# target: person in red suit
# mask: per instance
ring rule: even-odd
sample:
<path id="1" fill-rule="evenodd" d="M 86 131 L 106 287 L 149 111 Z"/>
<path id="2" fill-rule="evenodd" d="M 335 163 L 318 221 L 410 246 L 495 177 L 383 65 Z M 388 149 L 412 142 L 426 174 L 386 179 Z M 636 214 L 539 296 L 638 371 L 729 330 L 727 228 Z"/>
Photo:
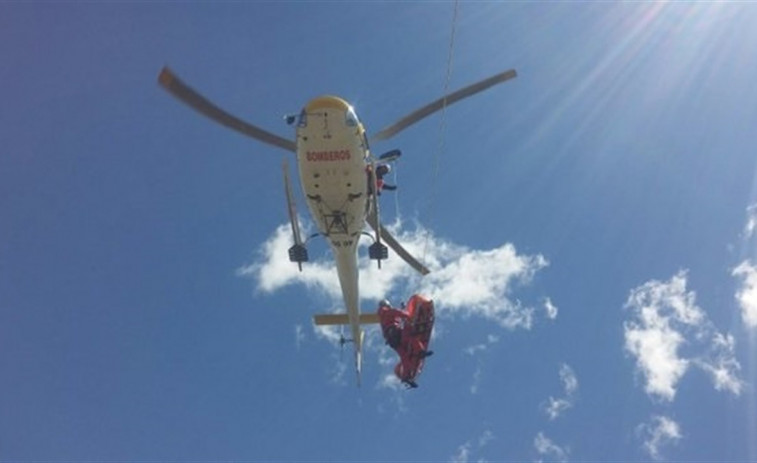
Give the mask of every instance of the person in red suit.
<path id="1" fill-rule="evenodd" d="M 412 388 L 419 387 L 413 378 L 417 359 L 429 356 L 433 353 L 426 350 L 418 336 L 413 336 L 410 316 L 406 311 L 392 307 L 389 301 L 385 299 L 379 302 L 377 313 L 386 344 L 396 351 L 400 358 L 400 362 L 396 365 L 394 372 L 401 382 Z"/>

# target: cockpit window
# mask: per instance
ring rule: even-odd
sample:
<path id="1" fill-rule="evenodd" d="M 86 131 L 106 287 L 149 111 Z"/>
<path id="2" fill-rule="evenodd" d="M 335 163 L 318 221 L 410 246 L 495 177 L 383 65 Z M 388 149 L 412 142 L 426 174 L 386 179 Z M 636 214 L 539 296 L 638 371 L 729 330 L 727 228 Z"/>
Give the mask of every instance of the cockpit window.
<path id="1" fill-rule="evenodd" d="M 300 114 L 298 119 L 298 123 L 297 125 L 302 128 L 307 127 L 307 114 L 305 109 L 303 109 Z"/>
<path id="2" fill-rule="evenodd" d="M 350 106 L 345 112 L 345 122 L 348 127 L 353 127 L 357 126 L 359 121 L 354 111 Z"/>

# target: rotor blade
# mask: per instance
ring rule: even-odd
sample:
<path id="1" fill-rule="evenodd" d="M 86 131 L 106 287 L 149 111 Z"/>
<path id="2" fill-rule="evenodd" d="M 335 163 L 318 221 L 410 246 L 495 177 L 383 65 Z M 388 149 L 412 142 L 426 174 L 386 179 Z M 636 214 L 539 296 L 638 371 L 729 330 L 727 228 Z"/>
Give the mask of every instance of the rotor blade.
<path id="1" fill-rule="evenodd" d="M 367 215 L 366 220 L 374 230 L 378 229 L 381 239 L 391 248 L 408 264 L 415 270 L 423 275 L 430 273 L 430 270 L 413 257 L 407 250 L 405 250 L 383 225 L 378 224 L 376 218 L 375 213 L 373 211 Z"/>
<path id="2" fill-rule="evenodd" d="M 444 107 L 466 98 L 489 88 L 495 85 L 517 77 L 515 69 L 511 69 L 456 91 L 433 102 L 415 111 L 404 117 L 392 125 L 383 129 L 372 137 L 371 141 L 385 140 L 395 135 L 404 129 Z"/>
<path id="3" fill-rule="evenodd" d="M 228 113 L 212 103 L 183 82 L 166 66 L 161 71 L 158 80 L 160 85 L 176 97 L 194 109 L 219 123 L 257 140 L 289 151 L 296 152 L 296 144 L 292 141 L 273 134 L 260 128 L 250 124 Z"/>

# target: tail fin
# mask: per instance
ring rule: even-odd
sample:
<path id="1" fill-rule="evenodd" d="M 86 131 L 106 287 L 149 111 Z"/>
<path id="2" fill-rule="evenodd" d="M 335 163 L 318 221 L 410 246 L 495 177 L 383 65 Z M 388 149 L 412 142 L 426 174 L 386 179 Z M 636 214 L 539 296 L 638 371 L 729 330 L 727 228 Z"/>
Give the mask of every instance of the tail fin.
<path id="1" fill-rule="evenodd" d="M 315 325 L 350 325 L 348 314 L 344 313 L 341 314 L 321 314 L 313 316 Z M 360 330 L 359 339 L 353 339 L 355 347 L 355 364 L 357 379 L 357 384 L 359 388 L 361 384 L 362 356 L 362 347 L 364 340 L 365 332 Z M 361 313 L 359 316 L 359 324 L 375 324 L 379 323 L 379 318 L 377 313 Z"/>

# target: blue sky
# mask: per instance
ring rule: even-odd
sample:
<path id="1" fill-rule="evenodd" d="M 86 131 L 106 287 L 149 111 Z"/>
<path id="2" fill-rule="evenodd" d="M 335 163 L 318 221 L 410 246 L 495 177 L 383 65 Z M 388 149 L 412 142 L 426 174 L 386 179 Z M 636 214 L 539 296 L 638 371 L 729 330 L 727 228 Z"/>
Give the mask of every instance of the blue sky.
<path id="1" fill-rule="evenodd" d="M 364 261 L 361 286 L 365 311 L 385 295 L 397 303 L 416 291 L 435 297 L 438 317 L 431 358 L 416 390 L 406 392 L 390 377 L 394 360 L 373 329 L 369 333 L 362 389 L 355 388 L 351 354 L 334 343 L 336 332 L 313 330 L 311 315 L 340 308 L 336 277 L 326 244 L 315 239 L 309 247 L 313 260 L 301 275 L 287 260 L 286 211 L 280 165 L 287 154 L 216 125 L 179 103 L 157 86 L 157 73 L 164 64 L 220 106 L 272 132 L 294 138 L 283 118 L 320 94 L 336 94 L 351 102 L 371 134 L 443 94 L 455 6 L 452 2 L 164 2 L 0 2 L 0 152 L 0 461 L 32 461 L 633 461 L 757 461 L 756 347 L 757 314 L 756 191 L 757 5 L 750 3 L 673 2 L 460 2 L 455 29 L 450 90 L 514 67 L 518 78 L 454 106 L 373 147 L 376 154 L 399 147 L 404 153 L 395 170 L 399 191 L 383 196 L 385 219 L 403 241 L 433 269 L 421 280 L 394 258 L 380 272 Z"/>

